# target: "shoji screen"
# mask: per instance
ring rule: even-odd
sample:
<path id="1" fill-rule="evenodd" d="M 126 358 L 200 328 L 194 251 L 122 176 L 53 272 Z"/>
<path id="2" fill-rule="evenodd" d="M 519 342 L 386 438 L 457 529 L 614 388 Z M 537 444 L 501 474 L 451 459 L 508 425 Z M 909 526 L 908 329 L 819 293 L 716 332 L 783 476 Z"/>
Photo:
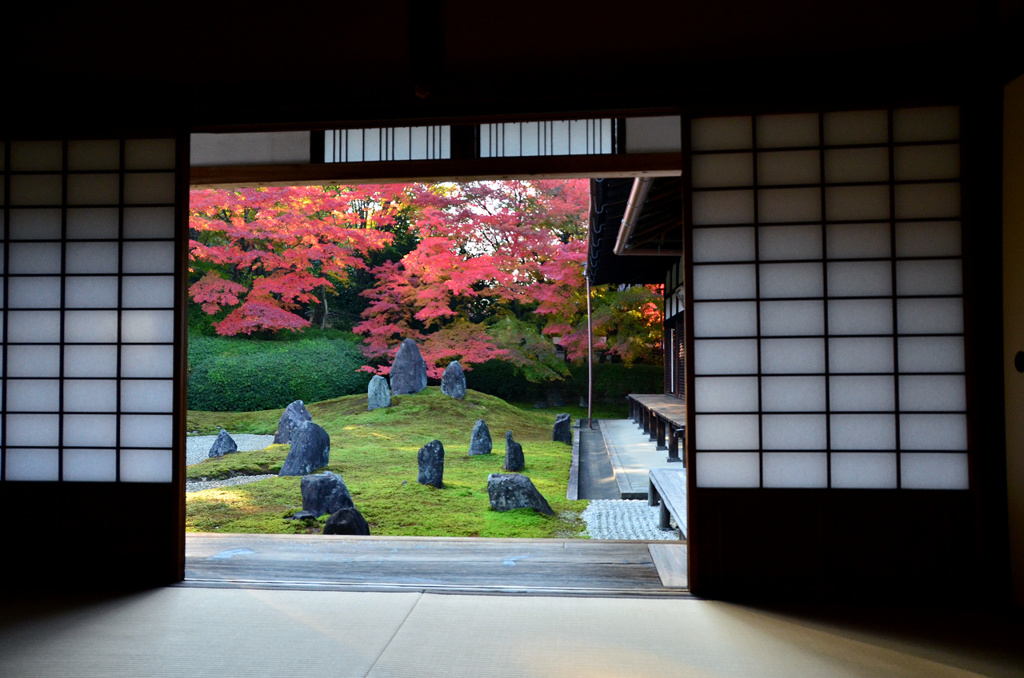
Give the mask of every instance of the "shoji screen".
<path id="1" fill-rule="evenodd" d="M 173 438 L 176 268 L 175 249 L 175 141 L 165 139 L 9 142 L 3 148 L 2 345 L 2 428 L 0 432 L 0 477 L 4 481 L 172 482 Z"/>
<path id="2" fill-rule="evenodd" d="M 696 119 L 692 121 L 692 287 L 694 391 L 692 401 L 698 487 L 967 489 L 968 485 L 958 111 L 954 106 L 887 110 Z"/>

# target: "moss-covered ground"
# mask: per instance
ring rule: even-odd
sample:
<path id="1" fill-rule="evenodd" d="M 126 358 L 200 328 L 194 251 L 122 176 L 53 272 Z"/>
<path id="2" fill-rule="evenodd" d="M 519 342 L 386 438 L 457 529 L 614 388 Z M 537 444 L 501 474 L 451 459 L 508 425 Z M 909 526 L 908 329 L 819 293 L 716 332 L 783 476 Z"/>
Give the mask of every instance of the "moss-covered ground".
<path id="1" fill-rule="evenodd" d="M 588 502 L 565 500 L 571 456 L 571 446 L 551 441 L 551 428 L 559 409 L 534 410 L 517 407 L 495 397 L 470 390 L 463 401 L 444 396 L 436 386 L 416 394 L 393 397 L 392 407 L 368 412 L 366 395 L 353 395 L 307 405 L 314 422 L 325 428 L 331 439 L 330 463 L 326 468 L 341 475 L 374 535 L 517 537 L 578 537 L 584 526 L 578 516 Z M 201 532 L 298 533 L 322 531 L 323 516 L 317 523 L 285 519 L 301 508 L 300 477 L 284 477 L 187 494 L 186 530 Z M 509 431 L 523 445 L 526 465 L 524 470 L 558 515 L 552 518 L 528 509 L 503 512 L 491 511 L 486 486 L 489 473 L 503 473 L 505 431 Z M 188 467 L 189 479 L 216 478 L 278 472 L 288 452 L 288 445 L 272 445 L 263 450 L 236 453 Z M 232 433 L 273 434 L 282 410 L 239 413 L 189 411 L 188 430 L 212 435 L 220 425 Z M 417 483 L 417 451 L 436 437 L 445 447 L 444 487 L 439 489 Z M 492 454 L 469 457 L 467 453 L 471 432 L 477 419 L 485 419 L 495 444 Z"/>

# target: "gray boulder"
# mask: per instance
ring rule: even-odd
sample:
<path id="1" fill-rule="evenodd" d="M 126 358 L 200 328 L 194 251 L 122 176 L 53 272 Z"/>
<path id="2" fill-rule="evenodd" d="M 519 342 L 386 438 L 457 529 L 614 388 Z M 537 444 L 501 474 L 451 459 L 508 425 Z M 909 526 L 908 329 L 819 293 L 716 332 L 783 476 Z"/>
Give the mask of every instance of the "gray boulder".
<path id="1" fill-rule="evenodd" d="M 418 477 L 418 483 L 426 485 L 431 485 L 440 488 L 443 484 L 444 449 L 442 443 L 438 440 L 433 440 L 418 451 L 417 457 L 419 470 Z"/>
<path id="2" fill-rule="evenodd" d="M 483 418 L 476 421 L 472 432 L 468 455 L 472 456 L 477 455 L 490 454 L 492 450 L 492 439 L 488 428 Z"/>
<path id="3" fill-rule="evenodd" d="M 407 338 L 402 343 L 390 368 L 390 381 L 391 391 L 393 395 L 413 394 L 423 390 L 427 384 L 427 375 L 426 364 L 414 340 Z"/>
<path id="4" fill-rule="evenodd" d="M 281 417 L 276 431 L 274 437 L 273 443 L 277 444 L 290 443 L 293 432 L 297 429 L 304 423 L 312 420 L 312 416 L 305 407 L 302 400 L 296 400 L 289 404 L 285 409 Z"/>
<path id="5" fill-rule="evenodd" d="M 220 429 L 217 437 L 210 449 L 208 454 L 208 458 L 213 458 L 223 456 L 223 455 L 237 452 L 237 445 L 231 436 L 224 429 Z"/>
<path id="6" fill-rule="evenodd" d="M 504 467 L 505 470 L 515 472 L 520 471 L 525 467 L 524 453 L 521 445 L 514 440 L 511 431 L 506 431 L 506 447 Z"/>
<path id="7" fill-rule="evenodd" d="M 487 486 L 491 509 L 499 511 L 505 511 L 521 508 L 531 508 L 541 513 L 549 515 L 555 515 L 553 510 L 528 477 L 517 473 L 510 474 L 489 474 Z"/>
<path id="8" fill-rule="evenodd" d="M 442 376 L 441 383 L 441 389 L 442 393 L 456 399 L 463 399 L 466 394 L 466 382 L 465 375 L 460 363 L 457 361 L 452 361 L 446 368 Z"/>
<path id="9" fill-rule="evenodd" d="M 328 471 L 319 474 L 302 476 L 300 484 L 303 511 L 311 513 L 316 517 L 326 514 L 333 514 L 342 509 L 354 506 L 351 496 L 341 476 L 335 473 Z"/>
<path id="10" fill-rule="evenodd" d="M 278 476 L 304 476 L 310 474 L 315 470 L 327 465 L 329 461 L 330 440 L 326 431 L 321 427 L 309 420 L 291 434 L 291 445 L 290 450 Z"/>
<path id="11" fill-rule="evenodd" d="M 552 440 L 572 444 L 571 419 L 569 413 L 561 413 L 557 415 L 553 428 Z"/>
<path id="12" fill-rule="evenodd" d="M 367 523 L 365 519 L 355 507 L 343 508 L 331 515 L 326 522 L 324 527 L 323 534 L 328 535 L 360 535 L 367 536 L 371 534 Z"/>
<path id="13" fill-rule="evenodd" d="M 388 384 L 387 379 L 380 375 L 374 375 L 370 381 L 368 387 L 368 410 L 371 411 L 380 408 L 390 407 L 391 403 L 391 391 Z"/>

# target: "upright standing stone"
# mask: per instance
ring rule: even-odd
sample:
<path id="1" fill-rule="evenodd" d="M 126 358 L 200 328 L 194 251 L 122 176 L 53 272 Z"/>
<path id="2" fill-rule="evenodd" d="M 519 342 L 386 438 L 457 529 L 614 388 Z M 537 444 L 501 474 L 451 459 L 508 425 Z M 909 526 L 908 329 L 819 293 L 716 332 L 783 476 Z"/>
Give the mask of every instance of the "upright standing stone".
<path id="1" fill-rule="evenodd" d="M 507 431 L 505 447 L 506 449 L 505 455 L 504 470 L 515 472 L 522 470 L 525 466 L 524 453 L 521 445 L 514 440 L 511 431 Z"/>
<path id="2" fill-rule="evenodd" d="M 456 361 L 449 363 L 444 372 L 441 381 L 441 389 L 442 393 L 456 399 L 463 399 L 466 394 L 466 382 L 465 375 L 460 363 Z"/>
<path id="3" fill-rule="evenodd" d="M 426 364 L 414 340 L 408 338 L 403 340 L 390 369 L 390 379 L 391 391 L 393 395 L 413 394 L 423 390 L 427 384 Z"/>
<path id="4" fill-rule="evenodd" d="M 354 506 L 351 496 L 341 476 L 335 473 L 328 471 L 319 474 L 302 476 L 300 484 L 303 511 L 307 511 L 316 517 L 326 514 L 333 514 L 342 509 Z"/>
<path id="5" fill-rule="evenodd" d="M 307 421 L 292 433 L 290 450 L 278 476 L 304 476 L 329 463 L 330 440 L 328 435 L 324 429 L 311 421 Z"/>
<path id="6" fill-rule="evenodd" d="M 438 440 L 433 440 L 419 450 L 417 457 L 419 469 L 418 480 L 420 484 L 442 487 L 444 459 L 444 451 L 442 443 Z"/>
<path id="7" fill-rule="evenodd" d="M 490 504 L 493 510 L 506 511 L 521 508 L 531 508 L 541 513 L 549 515 L 555 515 L 553 510 L 528 477 L 517 473 L 510 474 L 489 474 L 487 486 Z"/>
<path id="8" fill-rule="evenodd" d="M 553 428 L 552 440 L 572 444 L 571 421 L 569 413 L 561 413 L 557 415 Z"/>
<path id="9" fill-rule="evenodd" d="M 223 455 L 237 452 L 237 445 L 231 436 L 224 429 L 220 429 L 217 437 L 210 449 L 208 454 L 208 458 L 213 458 L 223 456 Z"/>
<path id="10" fill-rule="evenodd" d="M 285 409 L 281 417 L 273 439 L 274 444 L 281 444 L 291 442 L 291 437 L 294 431 L 307 422 L 312 420 L 312 416 L 305 407 L 302 400 L 296 400 L 289 404 Z"/>
<path id="11" fill-rule="evenodd" d="M 380 375 L 374 375 L 370 381 L 368 387 L 368 410 L 371 411 L 375 409 L 390 407 L 391 401 L 391 391 L 385 378 Z"/>
<path id="12" fill-rule="evenodd" d="M 483 419 L 478 419 L 475 424 L 471 435 L 471 439 L 469 449 L 469 455 L 477 455 L 490 454 L 492 450 L 492 439 L 488 427 Z"/>

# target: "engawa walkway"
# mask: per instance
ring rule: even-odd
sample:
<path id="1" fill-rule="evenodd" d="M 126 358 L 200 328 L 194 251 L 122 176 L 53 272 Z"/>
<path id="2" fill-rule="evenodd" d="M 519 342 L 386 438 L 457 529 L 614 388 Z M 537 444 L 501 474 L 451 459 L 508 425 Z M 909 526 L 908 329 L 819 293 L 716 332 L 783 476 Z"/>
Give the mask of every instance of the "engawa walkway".
<path id="1" fill-rule="evenodd" d="M 652 441 L 635 423 L 628 419 L 603 419 L 597 421 L 602 433 L 622 499 L 646 499 L 648 495 L 648 472 L 651 468 L 662 467 L 680 470 L 682 465 L 677 462 L 667 462 L 665 450 L 658 450 L 656 442 Z"/>

